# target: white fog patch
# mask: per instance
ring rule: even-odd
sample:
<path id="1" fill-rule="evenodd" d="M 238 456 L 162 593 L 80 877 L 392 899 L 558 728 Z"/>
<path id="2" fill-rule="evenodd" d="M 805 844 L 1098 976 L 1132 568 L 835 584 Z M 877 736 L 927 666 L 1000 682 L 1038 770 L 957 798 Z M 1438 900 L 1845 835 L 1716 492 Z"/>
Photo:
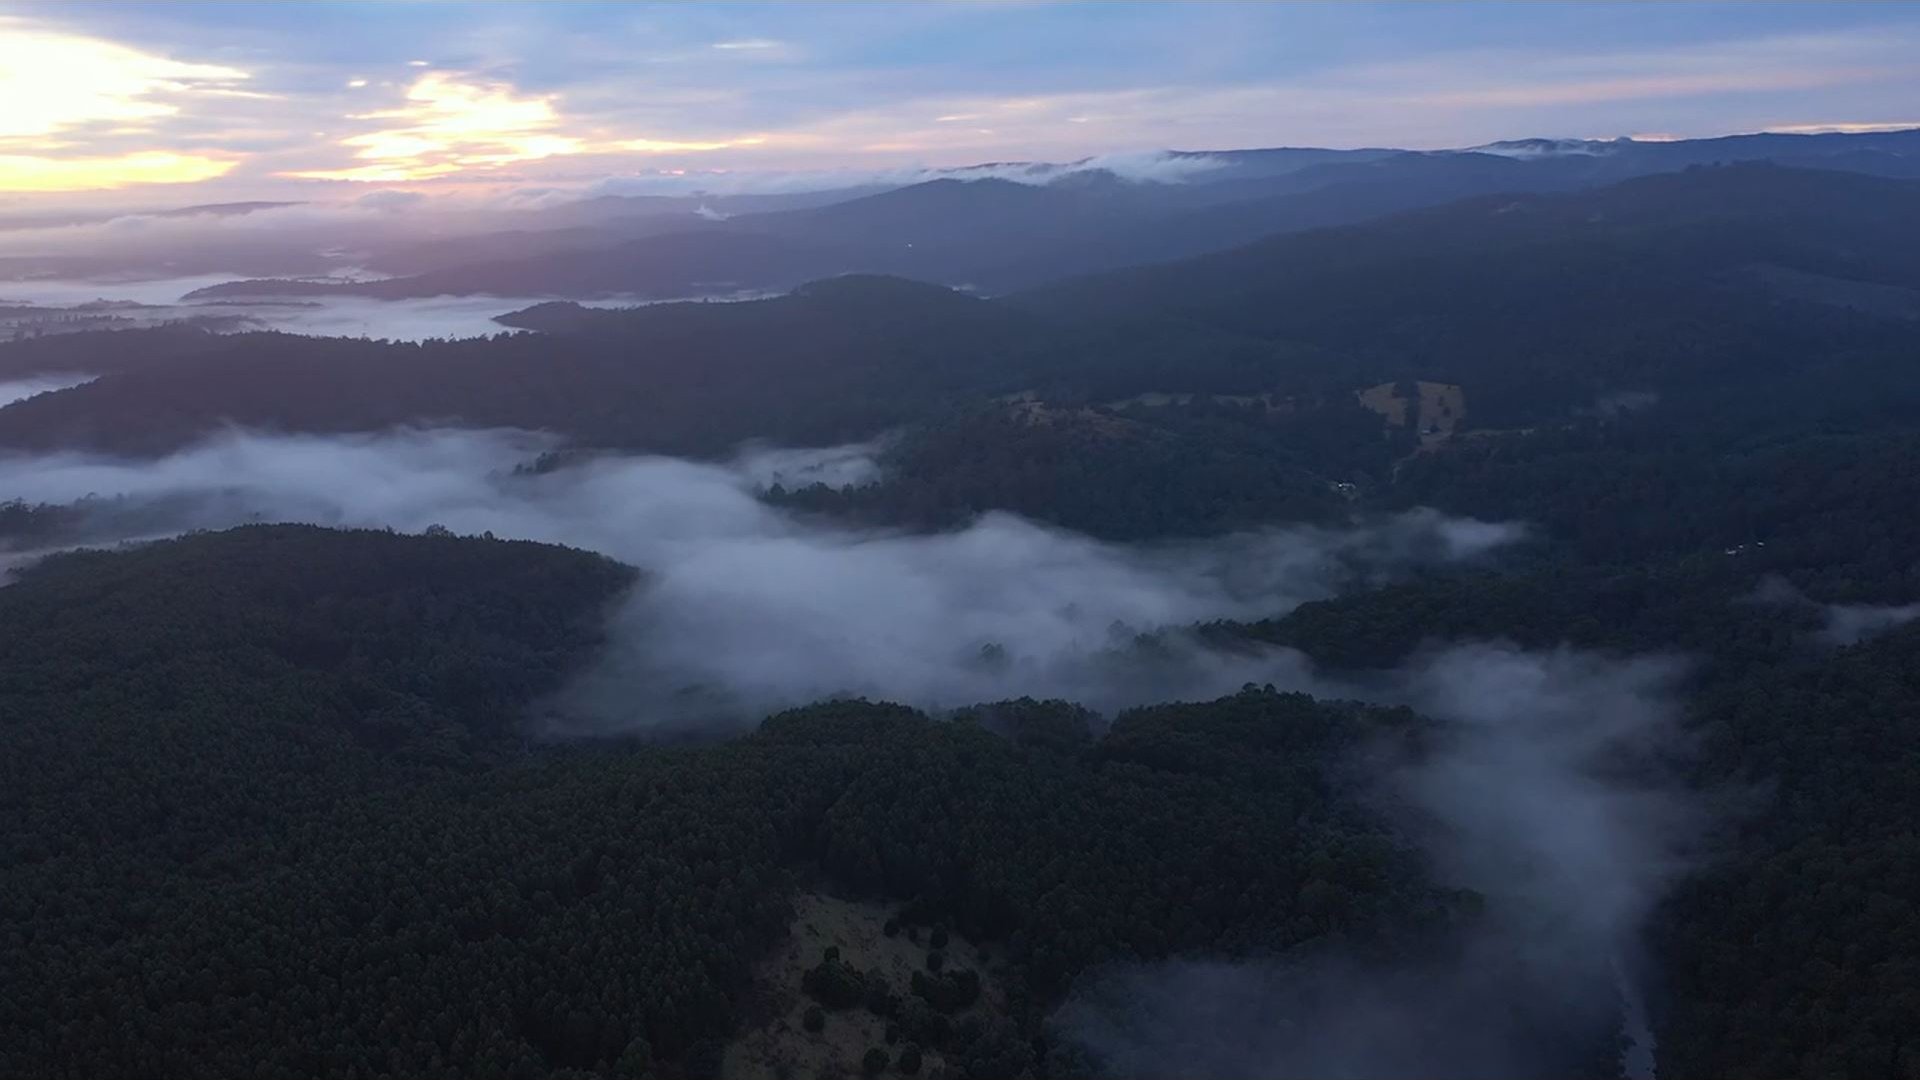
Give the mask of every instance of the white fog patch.
<path id="1" fill-rule="evenodd" d="M 1501 644 L 1470 644 L 1435 650 L 1371 681 L 1338 683 L 1305 672 L 1289 689 L 1409 705 L 1440 722 L 1433 744 L 1418 751 L 1383 746 L 1369 763 L 1373 800 L 1425 853 L 1438 882 L 1483 896 L 1485 912 L 1461 938 L 1431 956 L 1383 959 L 1329 947 L 1267 962 L 1193 960 L 1112 968 L 1086 978 L 1055 1020 L 1064 1033 L 1091 1049 L 1118 1075 L 1174 1075 L 1198 1078 L 1291 1075 L 1331 1078 L 1530 1077 L 1568 1074 L 1604 1050 L 1612 1031 L 1625 1035 L 1624 1072 L 1648 1076 L 1653 1050 L 1638 985 L 1640 935 L 1655 903 L 1690 864 L 1703 822 L 1698 809 L 1659 762 L 1677 739 L 1679 662 L 1657 658 L 1618 658 L 1572 650 L 1532 652 Z"/>
<path id="2" fill-rule="evenodd" d="M 0 301 L 51 307 L 65 307 L 101 300 L 160 306 L 174 305 L 188 292 L 234 280 L 233 274 L 202 274 L 183 277 L 159 278 L 146 277 L 58 278 L 40 278 L 0 282 Z"/>
<path id="3" fill-rule="evenodd" d="M 1819 635 L 1822 642 L 1837 646 L 1854 644 L 1920 618 L 1920 603 L 1899 605 L 1824 605 L 1825 624 Z"/>
<path id="4" fill-rule="evenodd" d="M 1678 827 L 1683 814 L 1672 791 L 1625 783 L 1615 774 L 1616 754 L 1640 754 L 1671 739 L 1678 722 L 1673 689 L 1682 669 L 1670 659 L 1616 659 L 1570 649 L 1540 654 L 1492 644 L 1450 648 L 1399 673 L 1393 695 L 1448 725 L 1448 744 L 1438 753 L 1406 767 L 1393 780 L 1410 804 L 1433 817 L 1443 878 L 1521 910 L 1556 912 L 1555 934 L 1606 942 L 1641 923 L 1658 892 L 1677 875 L 1684 862 L 1666 845 L 1687 831 Z"/>
<path id="5" fill-rule="evenodd" d="M 459 339 L 522 332 L 493 321 L 495 316 L 543 302 L 535 298 L 480 296 L 446 296 L 392 300 L 355 296 L 302 297 L 283 302 L 231 303 L 196 303 L 171 310 L 186 315 L 236 316 L 247 321 L 243 329 L 266 329 L 317 336 L 383 338 L 398 341 L 420 341 L 432 338 Z"/>
<path id="6" fill-rule="evenodd" d="M 877 480 L 881 474 L 876 460 L 882 444 L 874 442 L 821 449 L 787 449 L 750 443 L 734 461 L 743 477 L 756 486 L 764 488 L 779 485 L 789 488 L 799 488 L 819 484 L 837 488 L 856 486 Z"/>
<path id="7" fill-rule="evenodd" d="M 1920 618 L 1920 603 L 1890 604 L 1824 604 L 1810 598 L 1784 578 L 1777 575 L 1768 575 L 1743 599 L 1748 603 L 1816 612 L 1822 624 L 1812 637 L 1819 645 L 1841 647 L 1856 644 Z"/>
<path id="8" fill-rule="evenodd" d="M 525 432 L 434 430 L 334 437 L 227 434 L 155 461 L 134 461 L 71 453 L 0 458 L 0 498 L 63 504 L 87 497 L 93 540 L 271 520 L 420 531 L 430 526 L 567 544 L 605 553 L 642 569 L 646 578 L 616 616 L 604 659 L 554 706 L 575 730 L 648 730 L 704 725 L 744 727 L 774 709 L 840 694 L 867 695 L 937 708 L 1026 694 L 1074 698 L 1100 710 L 1172 698 L 1208 697 L 1289 675 L 1299 657 L 1278 651 L 1208 649 L 1181 627 L 1210 620 L 1260 618 L 1414 566 L 1478 557 L 1522 536 L 1519 526 L 1464 522 L 1425 510 L 1342 528 L 1280 527 L 1192 543 L 1116 546 L 998 512 L 937 535 L 851 528 L 791 514 L 757 498 L 770 483 L 855 483 L 878 472 L 870 446 L 803 450 L 752 448 L 719 463 L 641 456 L 583 455 L 535 472 L 523 467 L 557 444 Z M 1137 635 L 1166 630 L 1148 649 L 1135 648 Z"/>
<path id="9" fill-rule="evenodd" d="M 1153 150 L 1098 155 L 1071 162 L 1004 162 L 954 167 L 904 166 L 872 169 L 768 170 L 725 172 L 658 172 L 608 177 L 573 192 L 558 193 L 557 202 L 601 196 L 792 194 L 841 190 L 892 189 L 943 179 L 1000 180 L 1037 185 L 1100 170 L 1132 182 L 1174 184 L 1190 182 L 1230 163 L 1212 155 Z"/>
<path id="10" fill-rule="evenodd" d="M 232 274 L 141 280 L 42 280 L 0 283 L 0 302 L 27 304 L 48 308 L 48 317 L 59 317 L 65 309 L 100 301 L 145 305 L 94 313 L 113 316 L 121 326 L 140 326 L 195 319 L 219 319 L 218 330 L 272 330 L 319 336 L 384 338 L 399 341 L 470 338 L 522 332 L 494 321 L 494 317 L 548 301 L 552 297 L 472 295 L 383 300 L 369 297 L 328 295 L 285 298 L 249 298 L 220 301 L 182 301 L 185 295 L 194 290 L 235 280 Z M 623 307 L 646 302 L 634 297 L 614 297 L 578 302 L 587 307 Z"/>
<path id="11" fill-rule="evenodd" d="M 10 380 L 0 380 L 0 407 L 45 393 L 72 388 L 92 381 L 96 376 L 70 373 L 51 373 Z"/>

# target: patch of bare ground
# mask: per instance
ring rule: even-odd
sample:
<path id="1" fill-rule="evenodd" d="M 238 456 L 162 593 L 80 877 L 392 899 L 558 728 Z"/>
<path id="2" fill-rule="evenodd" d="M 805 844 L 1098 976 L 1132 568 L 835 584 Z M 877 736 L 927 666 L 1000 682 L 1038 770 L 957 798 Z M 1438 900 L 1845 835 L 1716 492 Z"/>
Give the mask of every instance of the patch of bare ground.
<path id="1" fill-rule="evenodd" d="M 1054 406 L 1038 400 L 1028 400 L 1008 402 L 1008 415 L 1023 426 L 1072 428 L 1082 432 L 1112 438 L 1127 437 L 1138 434 L 1139 428 L 1134 422 L 1091 407 L 1068 407 Z"/>
<path id="2" fill-rule="evenodd" d="M 1418 381 L 1413 394 L 1404 393 L 1405 383 L 1383 383 L 1358 392 L 1361 406 L 1380 414 L 1390 427 L 1406 427 L 1411 422 L 1420 438 L 1420 450 L 1430 450 L 1444 443 L 1458 432 L 1463 431 L 1466 412 L 1464 390 L 1459 385 L 1424 381 Z"/>
<path id="3" fill-rule="evenodd" d="M 891 1046 L 885 1041 L 890 1021 L 860 1006 L 824 1011 L 824 1023 L 818 1031 L 807 1031 L 806 1013 L 817 1004 L 802 987 L 807 972 L 821 963 L 829 948 L 837 948 L 840 961 L 871 976 L 879 974 L 902 1002 L 912 998 L 912 975 L 927 968 L 930 932 L 924 927 L 904 927 L 889 937 L 885 926 L 897 916 L 898 906 L 843 899 L 813 890 L 794 897 L 795 914 L 787 940 L 759 965 L 742 1033 L 726 1049 L 722 1063 L 721 1080 L 815 1080 L 862 1077 L 862 1058 L 875 1047 L 889 1055 L 884 1077 L 900 1076 L 904 1037 Z M 1004 991 L 990 973 L 991 956 L 957 934 L 950 934 L 942 950 L 948 969 L 969 968 L 980 974 L 980 1000 L 948 1016 L 955 1025 L 974 1015 L 988 1021 L 1005 1015 Z M 939 1078 L 946 1072 L 945 1062 L 935 1048 L 923 1045 L 918 1078 Z"/>
<path id="4" fill-rule="evenodd" d="M 1260 407 L 1269 415 L 1290 414 L 1298 410 L 1298 404 L 1295 398 L 1268 392 L 1257 394 L 1198 394 L 1190 392 L 1149 391 L 1128 398 L 1107 402 L 1102 407 L 1111 410 L 1122 410 L 1135 407 L 1154 409 L 1190 405 L 1197 401 L 1239 406 L 1245 408 Z"/>
<path id="5" fill-rule="evenodd" d="M 1362 406 L 1381 415 L 1390 427 L 1404 427 L 1408 421 L 1408 399 L 1397 393 L 1399 384 L 1390 382 L 1380 384 L 1358 392 L 1358 399 Z"/>

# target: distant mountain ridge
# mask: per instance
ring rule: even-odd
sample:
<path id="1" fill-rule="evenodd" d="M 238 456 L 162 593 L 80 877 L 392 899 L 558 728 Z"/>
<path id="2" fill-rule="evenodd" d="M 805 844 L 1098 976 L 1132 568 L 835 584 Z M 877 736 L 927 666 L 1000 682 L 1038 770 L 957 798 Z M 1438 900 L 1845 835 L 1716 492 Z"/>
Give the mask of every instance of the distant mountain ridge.
<path id="1" fill-rule="evenodd" d="M 1474 425 L 1500 428 L 1550 422 L 1622 392 L 1679 393 L 1759 376 L 1812 370 L 1814 360 L 1911 336 L 1920 294 L 1920 181 L 1748 163 L 1645 176 L 1603 188 L 1482 195 L 1331 227 L 1282 229 L 1250 244 L 1145 266 L 1103 272 L 994 299 L 897 277 L 834 274 L 774 298 L 740 303 L 671 303 L 608 311 L 555 301 L 500 318 L 545 335 L 412 346 L 266 335 L 169 339 L 179 358 L 116 370 L 83 363 L 90 341 L 32 345 L 32 370 L 99 370 L 98 382 L 0 409 L 0 445 L 81 445 L 143 453 L 178 446 L 227 422 L 282 430 L 365 431 L 425 417 L 554 430 L 594 443 L 709 453 L 751 435 L 818 442 L 861 438 L 946 405 L 1038 389 L 1058 400 L 1110 402 L 1153 391 L 1330 396 L 1407 378 L 1464 386 Z M 874 197 L 888 212 L 921 201 L 994 200 L 1013 222 L 1056 197 L 1046 189 L 949 181 Z M 703 251 L 773 252 L 796 278 L 824 251 L 801 236 L 719 232 L 675 239 L 692 261 Z M 584 264 L 541 256 L 514 265 L 531 285 L 543 274 L 610 269 L 660 273 L 644 245 L 625 245 Z M 1461 168 L 1468 177 L 1525 166 L 1487 154 L 1423 159 L 1423 168 Z M 1858 368 L 1847 377 L 1851 396 L 1900 374 Z M 1177 234 L 1212 210 L 1161 219 Z M 924 233 L 957 253 L 967 237 Z M 862 247 L 849 244 L 837 269 L 851 270 Z M 1398 191 L 1383 180 L 1379 206 Z"/>
<path id="2" fill-rule="evenodd" d="M 648 205 L 648 215 L 586 223 L 586 204 L 574 204 L 564 229 L 519 229 L 419 246 L 391 262 L 417 271 L 375 282 L 252 279 L 218 284 L 189 294 L 190 298 L 351 295 L 388 299 L 454 294 L 534 297 L 676 299 L 784 290 L 806 281 L 848 273 L 894 274 L 997 295 L 1095 272 L 1223 250 L 1271 235 L 1341 225 L 1482 195 L 1569 192 L 1705 165 L 1761 163 L 1920 179 L 1920 130 L 1834 135 L 1765 134 L 1682 141 L 1519 139 L 1467 150 L 1418 151 L 1293 148 L 1173 152 L 1155 157 L 1157 170 L 1094 159 L 1068 164 L 1012 163 L 966 167 L 906 186 L 817 195 L 805 205 L 731 202 L 726 212 L 689 198 L 620 197 L 591 204 L 610 214 Z"/>

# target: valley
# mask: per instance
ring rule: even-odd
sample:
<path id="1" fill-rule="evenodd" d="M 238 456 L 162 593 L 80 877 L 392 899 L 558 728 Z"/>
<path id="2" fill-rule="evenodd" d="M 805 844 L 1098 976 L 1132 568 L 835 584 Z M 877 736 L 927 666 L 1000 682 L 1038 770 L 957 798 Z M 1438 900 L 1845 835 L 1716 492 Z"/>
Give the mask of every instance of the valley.
<path id="1" fill-rule="evenodd" d="M 0 227 L 24 252 L 0 326 L 0 1076 L 848 1078 L 1878 1076 L 1911 1072 L 1920 915 L 1910 819 L 1920 810 L 1920 434 L 1919 133 L 1876 131 L 1694 139 L 1500 140 L 1454 150 L 1253 148 L 843 174 L 815 183 L 648 194 L 556 186 L 494 202 L 244 200 Z"/>

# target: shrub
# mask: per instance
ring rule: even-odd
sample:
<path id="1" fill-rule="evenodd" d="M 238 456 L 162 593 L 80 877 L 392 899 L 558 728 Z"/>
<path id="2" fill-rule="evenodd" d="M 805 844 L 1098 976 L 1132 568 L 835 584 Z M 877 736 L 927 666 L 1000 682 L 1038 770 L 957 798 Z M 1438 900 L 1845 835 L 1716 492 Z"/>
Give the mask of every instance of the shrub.
<path id="1" fill-rule="evenodd" d="M 805 973 L 802 982 L 804 992 L 828 1008 L 843 1009 L 859 1005 L 866 999 L 867 985 L 861 973 L 839 960 L 830 958 Z"/>

